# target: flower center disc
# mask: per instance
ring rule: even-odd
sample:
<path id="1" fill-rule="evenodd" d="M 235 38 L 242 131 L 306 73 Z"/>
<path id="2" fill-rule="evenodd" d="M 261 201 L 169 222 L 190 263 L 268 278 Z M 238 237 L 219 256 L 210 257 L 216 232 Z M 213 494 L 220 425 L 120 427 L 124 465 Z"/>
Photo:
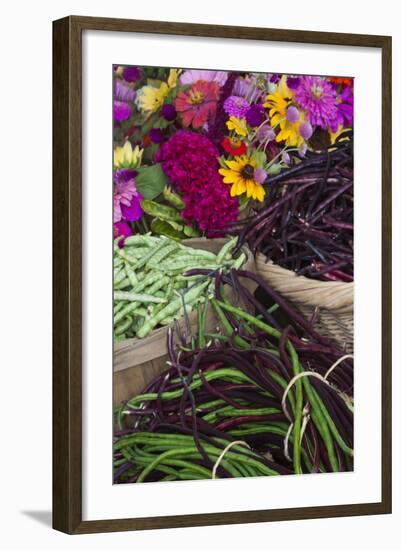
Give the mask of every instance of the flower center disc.
<path id="1" fill-rule="evenodd" d="M 254 175 L 254 168 L 252 165 L 248 164 L 247 164 L 242 168 L 241 173 L 242 177 L 245 179 L 252 179 Z"/>
<path id="2" fill-rule="evenodd" d="M 319 86 L 313 86 L 311 90 L 313 95 L 317 98 L 319 99 L 322 95 L 323 93 L 323 89 Z"/>
<path id="3" fill-rule="evenodd" d="M 194 105 L 197 105 L 203 103 L 204 99 L 203 95 L 201 92 L 197 91 L 198 92 L 190 92 L 190 103 Z"/>

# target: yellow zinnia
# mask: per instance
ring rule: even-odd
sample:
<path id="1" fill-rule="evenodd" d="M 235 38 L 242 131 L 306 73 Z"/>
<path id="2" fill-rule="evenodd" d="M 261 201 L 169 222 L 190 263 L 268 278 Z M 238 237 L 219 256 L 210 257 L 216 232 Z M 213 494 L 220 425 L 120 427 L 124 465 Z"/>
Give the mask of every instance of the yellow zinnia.
<path id="1" fill-rule="evenodd" d="M 169 91 L 169 87 L 167 83 L 162 82 L 159 88 L 150 85 L 144 86 L 138 91 L 137 102 L 139 107 L 141 111 L 146 112 L 152 113 L 157 111 L 162 105 L 165 97 Z"/>
<path id="2" fill-rule="evenodd" d="M 262 202 L 265 196 L 265 191 L 262 185 L 255 180 L 254 171 L 255 173 L 256 164 L 255 160 L 244 155 L 236 157 L 234 160 L 225 160 L 228 169 L 223 168 L 219 169 L 219 173 L 223 176 L 223 183 L 231 184 L 230 196 L 237 196 L 246 193 L 248 198 L 252 198 Z"/>
<path id="3" fill-rule="evenodd" d="M 247 125 L 246 122 L 245 118 L 243 118 L 239 119 L 231 115 L 229 119 L 226 123 L 227 128 L 230 130 L 234 130 L 238 135 L 246 137 L 248 133 Z"/>
<path id="4" fill-rule="evenodd" d="M 114 150 L 114 168 L 136 168 L 140 165 L 143 153 L 143 149 L 140 149 L 137 145 L 133 150 L 131 143 L 127 140 L 123 147 L 117 146 Z"/>

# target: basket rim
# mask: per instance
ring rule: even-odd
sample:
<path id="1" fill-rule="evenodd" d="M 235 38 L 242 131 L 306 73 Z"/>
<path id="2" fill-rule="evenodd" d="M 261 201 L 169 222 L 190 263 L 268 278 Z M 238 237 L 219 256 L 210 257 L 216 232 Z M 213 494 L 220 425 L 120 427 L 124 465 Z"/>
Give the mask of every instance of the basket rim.
<path id="1" fill-rule="evenodd" d="M 353 313 L 354 282 L 319 281 L 308 278 L 302 275 L 298 275 L 292 271 L 275 264 L 262 253 L 255 254 L 255 263 L 258 274 L 265 278 L 274 288 L 287 298 L 301 305 L 307 305 L 321 308 L 340 313 Z"/>

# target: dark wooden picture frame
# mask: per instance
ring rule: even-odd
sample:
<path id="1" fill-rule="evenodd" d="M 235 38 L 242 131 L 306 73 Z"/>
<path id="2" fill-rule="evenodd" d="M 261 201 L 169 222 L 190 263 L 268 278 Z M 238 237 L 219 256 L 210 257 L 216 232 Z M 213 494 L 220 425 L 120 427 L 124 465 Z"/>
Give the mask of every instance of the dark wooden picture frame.
<path id="1" fill-rule="evenodd" d="M 71 534 L 229 524 L 391 513 L 391 37 L 272 29 L 98 18 L 71 16 L 53 22 L 53 304 L 53 528 Z M 84 30 L 117 31 L 217 38 L 229 38 L 379 48 L 382 53 L 382 335 L 382 495 L 380 501 L 372 503 L 202 514 L 192 515 L 86 521 L 82 520 L 82 274 L 81 159 L 81 106 L 82 34 Z"/>

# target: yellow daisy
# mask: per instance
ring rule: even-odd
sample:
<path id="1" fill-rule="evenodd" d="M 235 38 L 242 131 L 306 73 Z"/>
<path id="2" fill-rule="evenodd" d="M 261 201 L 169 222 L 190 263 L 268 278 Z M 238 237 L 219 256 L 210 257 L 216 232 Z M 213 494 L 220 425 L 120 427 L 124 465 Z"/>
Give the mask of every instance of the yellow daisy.
<path id="1" fill-rule="evenodd" d="M 223 168 L 219 169 L 219 173 L 223 176 L 223 183 L 231 184 L 230 195 L 233 196 L 237 196 L 246 193 L 248 198 L 252 198 L 262 202 L 265 196 L 265 191 L 262 185 L 255 180 L 254 174 L 256 166 L 255 160 L 244 155 L 241 155 L 232 160 L 225 160 L 228 169 Z"/>
<path id="2" fill-rule="evenodd" d="M 227 128 L 236 132 L 238 135 L 246 137 L 248 133 L 247 125 L 246 122 L 245 118 L 243 118 L 239 119 L 231 115 L 229 119 L 226 123 Z"/>

